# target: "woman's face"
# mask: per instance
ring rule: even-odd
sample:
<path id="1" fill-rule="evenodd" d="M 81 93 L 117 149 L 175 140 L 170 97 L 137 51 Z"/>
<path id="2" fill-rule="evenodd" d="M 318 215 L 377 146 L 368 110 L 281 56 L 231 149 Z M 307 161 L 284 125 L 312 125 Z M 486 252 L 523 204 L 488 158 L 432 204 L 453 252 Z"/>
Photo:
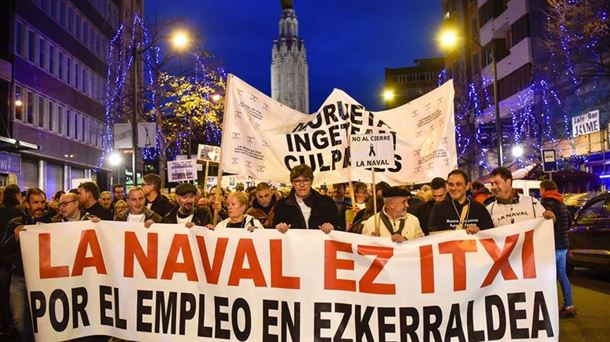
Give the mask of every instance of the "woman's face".
<path id="1" fill-rule="evenodd" d="M 366 202 L 368 196 L 368 192 L 365 187 L 365 189 L 361 189 L 354 194 L 356 202 L 358 203 L 362 203 Z"/>
<path id="2" fill-rule="evenodd" d="M 100 196 L 99 201 L 101 205 L 105 208 L 110 208 L 112 201 L 112 196 L 109 194 L 104 194 Z"/>
<path id="3" fill-rule="evenodd" d="M 127 208 L 127 205 L 124 203 L 120 203 L 116 204 L 115 208 L 115 212 L 118 213 L 122 212 L 123 211 Z"/>
<path id="4" fill-rule="evenodd" d="M 243 214 L 245 212 L 246 206 L 241 204 L 238 200 L 238 199 L 230 195 L 227 201 L 227 210 L 229 217 L 233 218 L 237 218 Z"/>

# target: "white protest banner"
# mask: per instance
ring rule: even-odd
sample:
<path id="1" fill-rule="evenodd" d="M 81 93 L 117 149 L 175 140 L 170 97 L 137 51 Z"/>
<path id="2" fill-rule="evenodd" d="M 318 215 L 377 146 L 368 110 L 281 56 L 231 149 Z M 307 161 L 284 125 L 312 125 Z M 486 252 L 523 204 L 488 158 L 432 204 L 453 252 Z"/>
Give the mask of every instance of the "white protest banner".
<path id="1" fill-rule="evenodd" d="M 168 161 L 167 165 L 168 171 L 168 178 L 169 182 L 178 182 L 196 180 L 197 178 L 197 159 L 185 159 L 183 160 Z"/>
<path id="2" fill-rule="evenodd" d="M 468 340 L 472 341 L 507 340 L 557 341 L 559 332 L 557 294 L 552 221 L 539 219 L 469 235 L 462 231 L 450 231 L 397 244 L 387 239 L 334 231 L 327 235 L 318 230 L 291 229 L 284 235 L 275 230 L 209 229 L 201 227 L 186 228 L 180 225 L 155 224 L 146 230 L 141 223 L 103 221 L 98 223 L 86 221 L 29 226 L 19 236 L 34 330 L 39 341 L 59 341 L 95 334 L 142 341 L 189 341 L 200 339 L 255 341 L 281 340 L 304 341 L 339 339 L 379 341 L 385 340 L 434 341 Z"/>
<path id="3" fill-rule="evenodd" d="M 351 135 L 351 144 L 350 148 L 351 152 L 351 164 L 356 167 L 375 168 L 381 167 L 388 168 L 394 167 L 394 152 L 393 145 L 394 139 L 392 135 L 388 133 L 384 134 L 358 135 Z"/>
<path id="4" fill-rule="evenodd" d="M 379 180 L 394 184 L 427 182 L 440 174 L 445 174 L 457 165 L 453 103 L 454 90 L 452 80 L 408 104 L 386 111 L 370 112 L 341 90 L 335 89 L 316 113 L 310 115 L 298 112 L 272 99 L 233 75 L 229 75 L 222 141 L 222 170 L 230 173 L 278 182 L 286 182 L 291 168 L 302 163 L 308 164 L 314 171 L 316 184 L 345 182 L 349 180 L 350 152 L 347 137 L 352 135 L 390 133 L 393 138 L 394 167 L 376 168 Z M 370 181 L 370 171 L 362 168 L 352 170 L 352 181 Z"/>

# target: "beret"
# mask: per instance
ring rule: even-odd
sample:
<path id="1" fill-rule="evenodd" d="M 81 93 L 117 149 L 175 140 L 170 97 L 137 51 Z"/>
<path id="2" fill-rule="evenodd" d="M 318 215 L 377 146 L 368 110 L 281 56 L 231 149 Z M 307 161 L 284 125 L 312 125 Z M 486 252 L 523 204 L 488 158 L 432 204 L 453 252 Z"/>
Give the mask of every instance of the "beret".
<path id="1" fill-rule="evenodd" d="M 404 188 L 394 186 L 383 190 L 382 194 L 383 198 L 400 197 L 410 197 L 411 193 L 407 190 L 403 189 Z"/>

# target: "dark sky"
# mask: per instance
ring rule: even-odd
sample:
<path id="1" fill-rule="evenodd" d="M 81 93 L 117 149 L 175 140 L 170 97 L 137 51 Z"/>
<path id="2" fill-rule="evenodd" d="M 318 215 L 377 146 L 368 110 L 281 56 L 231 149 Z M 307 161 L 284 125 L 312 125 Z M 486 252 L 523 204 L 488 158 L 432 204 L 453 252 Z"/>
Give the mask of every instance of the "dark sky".
<path id="1" fill-rule="evenodd" d="M 434 37 L 441 20 L 440 0 L 293 0 L 299 24 L 299 35 L 304 38 L 308 56 L 309 76 L 310 112 L 315 112 L 334 88 L 340 88 L 370 109 L 378 109 L 382 107 L 380 96 L 384 83 L 384 67 L 411 66 L 414 59 L 440 56 L 440 52 L 435 47 Z M 244 0 L 238 1 L 216 0 L 145 0 L 145 15 L 149 21 L 155 17 L 160 20 L 181 19 L 204 36 L 203 47 L 218 56 L 225 64 L 226 71 L 236 75 L 270 96 L 270 69 L 272 40 L 279 35 L 280 0 Z"/>

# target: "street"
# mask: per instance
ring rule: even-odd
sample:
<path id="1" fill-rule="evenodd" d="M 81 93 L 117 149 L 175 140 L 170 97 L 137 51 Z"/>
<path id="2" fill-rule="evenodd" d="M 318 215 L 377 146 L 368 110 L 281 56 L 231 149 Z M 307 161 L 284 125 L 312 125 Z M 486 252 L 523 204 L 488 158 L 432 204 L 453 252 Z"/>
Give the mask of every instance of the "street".
<path id="1" fill-rule="evenodd" d="M 608 341 L 610 337 L 610 273 L 606 273 L 580 268 L 576 268 L 570 278 L 573 292 L 574 302 L 578 310 L 578 314 L 576 317 L 567 319 L 560 319 L 560 341 L 564 342 L 575 341 Z M 558 293 L 560 297 L 560 302 L 562 304 L 561 291 L 558 285 Z"/>

